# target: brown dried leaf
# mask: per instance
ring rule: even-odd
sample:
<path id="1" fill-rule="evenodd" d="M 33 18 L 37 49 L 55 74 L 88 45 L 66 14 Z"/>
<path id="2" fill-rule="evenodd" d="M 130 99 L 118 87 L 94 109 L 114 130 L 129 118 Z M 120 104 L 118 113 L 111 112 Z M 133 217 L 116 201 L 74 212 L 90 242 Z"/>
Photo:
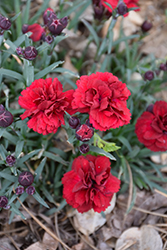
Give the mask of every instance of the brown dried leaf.
<path id="1" fill-rule="evenodd" d="M 115 250 L 124 250 L 128 249 L 135 250 L 162 250 L 163 243 L 161 238 L 157 231 L 151 227 L 147 225 L 146 225 L 139 228 L 135 227 L 127 229 L 128 230 L 124 231 L 117 241 L 116 243 Z"/>

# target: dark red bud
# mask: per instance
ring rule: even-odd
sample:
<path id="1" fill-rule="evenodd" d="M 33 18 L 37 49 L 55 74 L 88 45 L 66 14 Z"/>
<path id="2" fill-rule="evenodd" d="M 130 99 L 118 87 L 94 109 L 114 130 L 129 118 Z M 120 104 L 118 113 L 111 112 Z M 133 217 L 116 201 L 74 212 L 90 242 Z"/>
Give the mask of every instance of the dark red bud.
<path id="1" fill-rule="evenodd" d="M 128 13 L 128 9 L 125 3 L 124 2 L 120 2 L 118 5 L 117 9 L 117 13 L 120 15 L 124 15 Z"/>
<path id="2" fill-rule="evenodd" d="M 24 51 L 21 47 L 17 47 L 19 48 L 16 48 L 16 52 L 19 56 L 22 55 L 23 55 Z"/>
<path id="3" fill-rule="evenodd" d="M 143 31 L 144 32 L 145 32 L 149 31 L 152 27 L 152 23 L 146 20 L 146 22 L 145 20 L 141 27 Z"/>
<path id="4" fill-rule="evenodd" d="M 13 121 L 13 117 L 11 113 L 4 108 L 3 105 L 0 105 L 0 127 L 4 127 L 5 128 L 11 125 Z"/>
<path id="5" fill-rule="evenodd" d="M 90 127 L 85 124 L 82 125 L 80 125 L 76 130 L 76 134 L 75 132 L 76 136 L 76 138 L 79 140 L 84 142 L 90 140 L 92 137 L 94 133 L 94 132 L 93 128 Z"/>
<path id="6" fill-rule="evenodd" d="M 161 63 L 159 67 L 159 69 L 163 71 L 167 71 L 167 65 L 165 63 Z"/>
<path id="7" fill-rule="evenodd" d="M 54 36 L 59 35 L 60 35 L 63 30 L 67 25 L 68 21 L 68 18 L 66 17 L 59 19 L 52 19 L 48 24 L 48 28 L 49 30 Z"/>
<path id="8" fill-rule="evenodd" d="M 16 195 L 19 195 L 24 193 L 24 187 L 17 187 L 15 190 Z"/>
<path id="9" fill-rule="evenodd" d="M 1 207 L 3 208 L 7 206 L 8 200 L 6 196 L 0 196 L 0 207 Z"/>
<path id="10" fill-rule="evenodd" d="M 146 109 L 146 111 L 153 113 L 153 110 L 154 104 L 150 104 Z"/>
<path id="11" fill-rule="evenodd" d="M 49 44 L 51 44 L 53 41 L 53 37 L 50 35 L 49 35 L 45 37 L 45 41 Z"/>
<path id="12" fill-rule="evenodd" d="M 147 71 L 144 75 L 144 79 L 147 80 L 151 81 L 154 77 L 154 72 L 152 71 Z"/>
<path id="13" fill-rule="evenodd" d="M 25 48 L 24 53 L 24 58 L 28 60 L 34 60 L 36 57 L 38 53 L 38 52 L 35 47 L 31 46 L 29 46 Z"/>
<path id="14" fill-rule="evenodd" d="M 21 173 L 18 178 L 18 182 L 23 186 L 29 186 L 33 183 L 34 179 L 34 177 L 32 173 L 28 171 L 25 171 Z"/>
<path id="15" fill-rule="evenodd" d="M 9 30 L 11 26 L 11 22 L 8 18 L 1 16 L 0 21 L 0 28 L 3 30 Z"/>
<path id="16" fill-rule="evenodd" d="M 16 160 L 16 158 L 12 155 L 8 155 L 6 158 L 6 163 L 11 167 L 15 164 Z"/>
<path id="17" fill-rule="evenodd" d="M 44 13 L 43 15 L 43 19 L 45 26 L 51 19 L 50 20 L 51 13 L 54 13 L 53 9 L 49 8 L 47 8 Z"/>
<path id="18" fill-rule="evenodd" d="M 26 32 L 27 32 L 29 24 L 28 26 L 28 24 L 24 24 L 22 27 L 22 31 L 24 35 Z"/>
<path id="19" fill-rule="evenodd" d="M 30 186 L 26 188 L 26 193 L 30 195 L 33 195 L 35 192 L 35 187 L 31 186 Z"/>
<path id="20" fill-rule="evenodd" d="M 75 116 L 71 116 L 69 119 L 69 125 L 72 129 L 76 129 L 79 124 L 80 126 L 80 119 L 79 118 Z"/>
<path id="21" fill-rule="evenodd" d="M 82 144 L 79 149 L 82 154 L 85 154 L 89 152 L 89 145 L 87 144 Z"/>

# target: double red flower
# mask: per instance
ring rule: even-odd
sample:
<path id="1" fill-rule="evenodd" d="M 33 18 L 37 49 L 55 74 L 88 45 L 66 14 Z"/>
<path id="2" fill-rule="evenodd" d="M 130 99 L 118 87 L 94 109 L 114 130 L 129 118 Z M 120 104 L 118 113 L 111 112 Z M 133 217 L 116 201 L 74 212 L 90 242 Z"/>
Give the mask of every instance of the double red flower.
<path id="1" fill-rule="evenodd" d="M 75 91 L 73 95 L 74 99 L 72 102 L 72 108 L 77 111 L 75 112 L 88 113 L 89 115 L 90 122 L 94 128 L 103 131 L 125 125 L 129 123 L 131 114 L 128 108 L 126 102 L 131 93 L 127 88 L 125 83 L 123 83 L 115 76 L 111 73 L 105 72 L 106 73 L 97 72 L 96 74 L 92 74 L 89 76 L 82 76 L 76 83 L 78 88 Z"/>
<path id="2" fill-rule="evenodd" d="M 145 111 L 138 119 L 135 127 L 135 131 L 137 135 L 139 141 L 152 151 L 166 151 L 167 149 L 167 102 L 163 101 L 157 101 L 153 106 L 153 108 L 148 111 Z"/>
<path id="3" fill-rule="evenodd" d="M 64 174 L 62 181 L 64 187 L 63 190 L 63 196 L 65 200 L 66 198 L 67 203 L 77 209 L 80 213 L 86 212 L 91 209 L 94 209 L 95 212 L 105 211 L 109 205 L 114 193 L 118 192 L 120 187 L 120 180 L 118 179 L 110 173 L 111 168 L 110 167 L 110 161 L 107 157 L 103 156 L 97 156 L 87 155 L 85 156 L 80 156 L 74 159 L 72 166 L 72 170 Z"/>
<path id="4" fill-rule="evenodd" d="M 64 118 L 65 110 L 71 114 L 70 103 L 72 99 L 73 90 L 70 90 L 63 93 L 63 88 L 61 84 L 56 77 L 52 82 L 52 78 L 46 79 L 39 79 L 34 81 L 31 85 L 21 92 L 22 96 L 19 97 L 19 105 L 23 108 L 27 110 L 21 115 L 21 119 L 26 119 L 24 118 L 31 117 L 27 124 L 29 128 L 31 128 L 35 131 L 41 134 L 45 135 L 49 133 L 56 133 L 57 130 L 62 124 L 65 125 Z"/>

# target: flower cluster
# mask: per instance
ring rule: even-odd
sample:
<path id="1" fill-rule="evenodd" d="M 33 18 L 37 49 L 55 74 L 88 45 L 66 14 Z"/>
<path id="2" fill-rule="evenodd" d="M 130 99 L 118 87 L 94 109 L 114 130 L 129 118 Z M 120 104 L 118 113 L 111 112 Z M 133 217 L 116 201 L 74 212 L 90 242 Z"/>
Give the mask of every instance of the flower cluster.
<path id="1" fill-rule="evenodd" d="M 23 172 L 19 175 L 18 180 L 19 184 L 23 186 L 21 186 L 17 187 L 16 190 L 15 189 L 17 195 L 24 193 L 24 188 L 27 187 L 26 189 L 26 193 L 30 195 L 33 195 L 35 192 L 35 187 L 30 185 L 33 183 L 34 179 L 34 177 L 32 173 L 28 171 L 25 171 Z"/>
<path id="2" fill-rule="evenodd" d="M 61 18 L 57 18 L 57 16 L 51 8 L 47 8 L 44 13 L 43 16 L 44 25 L 43 27 L 40 25 L 36 23 L 35 23 L 31 25 L 25 24 L 22 26 L 22 30 L 23 34 L 24 34 L 28 32 L 32 32 L 32 35 L 29 37 L 35 42 L 36 42 L 40 40 L 43 40 L 50 44 L 51 43 L 53 42 L 53 37 L 60 35 L 64 28 L 67 26 L 68 22 L 68 18 L 66 17 Z"/>
<path id="3" fill-rule="evenodd" d="M 86 142 L 91 139 L 94 133 L 94 128 L 103 131 L 112 128 L 116 128 L 129 123 L 131 115 L 126 102 L 130 93 L 125 84 L 120 81 L 112 74 L 98 72 L 89 76 L 82 76 L 76 83 L 78 88 L 75 90 L 70 90 L 63 92 L 62 84 L 56 78 L 52 80 L 52 78 L 35 80 L 31 85 L 21 92 L 19 99 L 19 103 L 26 111 L 21 115 L 21 119 L 30 118 L 27 125 L 35 131 L 44 135 L 51 133 L 55 133 L 62 124 L 65 125 L 64 119 L 65 111 L 72 115 L 77 112 L 89 114 L 89 119 L 86 120 L 85 124 L 81 124 L 80 119 L 76 116 L 71 116 L 69 120 L 70 127 L 75 130 L 76 138 L 82 142 Z M 73 163 L 72 170 L 64 175 L 62 181 L 64 185 L 64 197 L 66 201 L 81 212 L 85 212 L 92 208 L 98 212 L 104 211 L 109 205 L 113 194 L 119 190 L 120 182 L 117 178 L 111 175 L 110 170 L 110 161 L 107 157 L 101 156 L 94 156 L 89 155 L 76 158 Z M 89 151 L 89 145 L 84 143 L 80 147 L 80 153 L 86 153 Z M 27 184 L 21 183 L 19 176 L 19 183 L 23 186 L 27 186 Z M 19 186 L 17 192 L 20 193 L 23 191 Z"/>
<path id="4" fill-rule="evenodd" d="M 20 56 L 22 56 L 26 59 L 31 61 L 35 59 L 38 54 L 38 52 L 35 47 L 31 46 L 26 47 L 25 49 L 23 49 L 20 47 L 16 48 L 16 53 Z"/>
<path id="5" fill-rule="evenodd" d="M 110 173 L 110 161 L 107 157 L 103 156 L 97 156 L 88 155 L 84 156 L 80 156 L 74 159 L 72 166 L 72 170 L 64 174 L 62 179 L 63 187 L 63 196 L 65 200 L 66 198 L 67 203 L 74 207 L 81 213 L 86 212 L 91 209 L 94 209 L 95 212 L 105 211 L 109 205 L 114 193 L 118 192 L 120 187 L 120 181 L 114 176 Z"/>
<path id="6" fill-rule="evenodd" d="M 167 149 L 167 102 L 163 101 L 156 101 L 155 104 L 148 107 L 147 111 L 144 112 L 138 119 L 135 127 L 135 131 L 137 135 L 139 141 L 152 151 L 166 151 Z"/>

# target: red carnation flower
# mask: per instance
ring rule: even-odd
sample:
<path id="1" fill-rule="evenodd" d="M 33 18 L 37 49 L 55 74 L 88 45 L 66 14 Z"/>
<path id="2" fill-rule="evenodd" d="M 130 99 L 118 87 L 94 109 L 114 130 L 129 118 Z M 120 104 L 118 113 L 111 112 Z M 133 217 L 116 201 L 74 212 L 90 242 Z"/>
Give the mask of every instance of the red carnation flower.
<path id="1" fill-rule="evenodd" d="M 92 74 L 89 76 L 82 76 L 76 83 L 78 87 L 75 91 L 73 97 L 74 95 L 74 99 L 72 102 L 72 107 L 78 112 L 85 113 L 89 113 L 89 119 L 94 128 L 103 131 L 113 128 L 117 128 L 124 125 L 129 123 L 131 114 L 127 106 L 126 101 L 130 95 L 130 91 L 127 89 L 126 84 L 118 80 L 118 78 L 111 73 L 105 72 L 106 73 L 97 72 L 96 74 Z"/>
<path id="2" fill-rule="evenodd" d="M 167 102 L 163 101 L 157 101 L 154 105 L 152 110 L 149 112 L 150 111 L 145 111 L 138 119 L 135 127 L 135 131 L 137 135 L 139 141 L 152 151 L 166 151 L 167 149 Z"/>
<path id="3" fill-rule="evenodd" d="M 31 85 L 21 92 L 22 96 L 19 97 L 19 101 L 20 106 L 27 110 L 21 116 L 22 120 L 28 117 L 31 117 L 27 124 L 29 128 L 31 128 L 35 131 L 41 134 L 45 135 L 49 133 L 56 133 L 57 129 L 61 126 L 61 124 L 65 125 L 64 118 L 65 111 L 72 114 L 70 107 L 70 102 L 72 99 L 73 90 L 66 91 L 65 93 L 62 92 L 63 90 L 62 84 L 61 84 L 56 77 L 52 82 L 52 77 L 47 79 L 39 79 L 34 81 Z"/>
<path id="4" fill-rule="evenodd" d="M 120 187 L 120 180 L 110 174 L 110 161 L 107 157 L 103 156 L 97 156 L 87 155 L 85 156 L 80 156 L 74 159 L 72 166 L 72 170 L 64 174 L 63 179 L 62 177 L 62 182 L 64 186 L 63 191 L 63 196 L 66 200 L 68 204 L 72 206 L 82 213 L 87 211 L 93 208 L 95 212 L 105 211 L 109 205 L 114 193 L 118 192 Z"/>
<path id="5" fill-rule="evenodd" d="M 104 7 L 108 9 L 109 12 L 113 12 L 111 11 L 113 10 L 118 6 L 119 0 L 101 0 L 102 3 Z M 127 8 L 131 8 L 138 7 L 136 4 L 138 3 L 138 0 L 124 0 L 123 2 L 126 4 Z M 112 9 L 106 4 L 106 3 L 110 4 L 112 7 Z M 135 10 L 135 11 L 139 11 L 139 8 Z M 128 13 L 124 15 L 125 16 L 129 15 L 128 14 Z"/>
<path id="6" fill-rule="evenodd" d="M 22 28 L 22 31 L 24 34 L 28 32 L 32 32 L 32 35 L 30 37 L 34 42 L 39 41 L 42 37 L 43 33 L 44 35 L 45 33 L 44 27 L 43 29 L 39 24 L 35 23 L 36 24 L 28 25 L 24 24 Z"/>

